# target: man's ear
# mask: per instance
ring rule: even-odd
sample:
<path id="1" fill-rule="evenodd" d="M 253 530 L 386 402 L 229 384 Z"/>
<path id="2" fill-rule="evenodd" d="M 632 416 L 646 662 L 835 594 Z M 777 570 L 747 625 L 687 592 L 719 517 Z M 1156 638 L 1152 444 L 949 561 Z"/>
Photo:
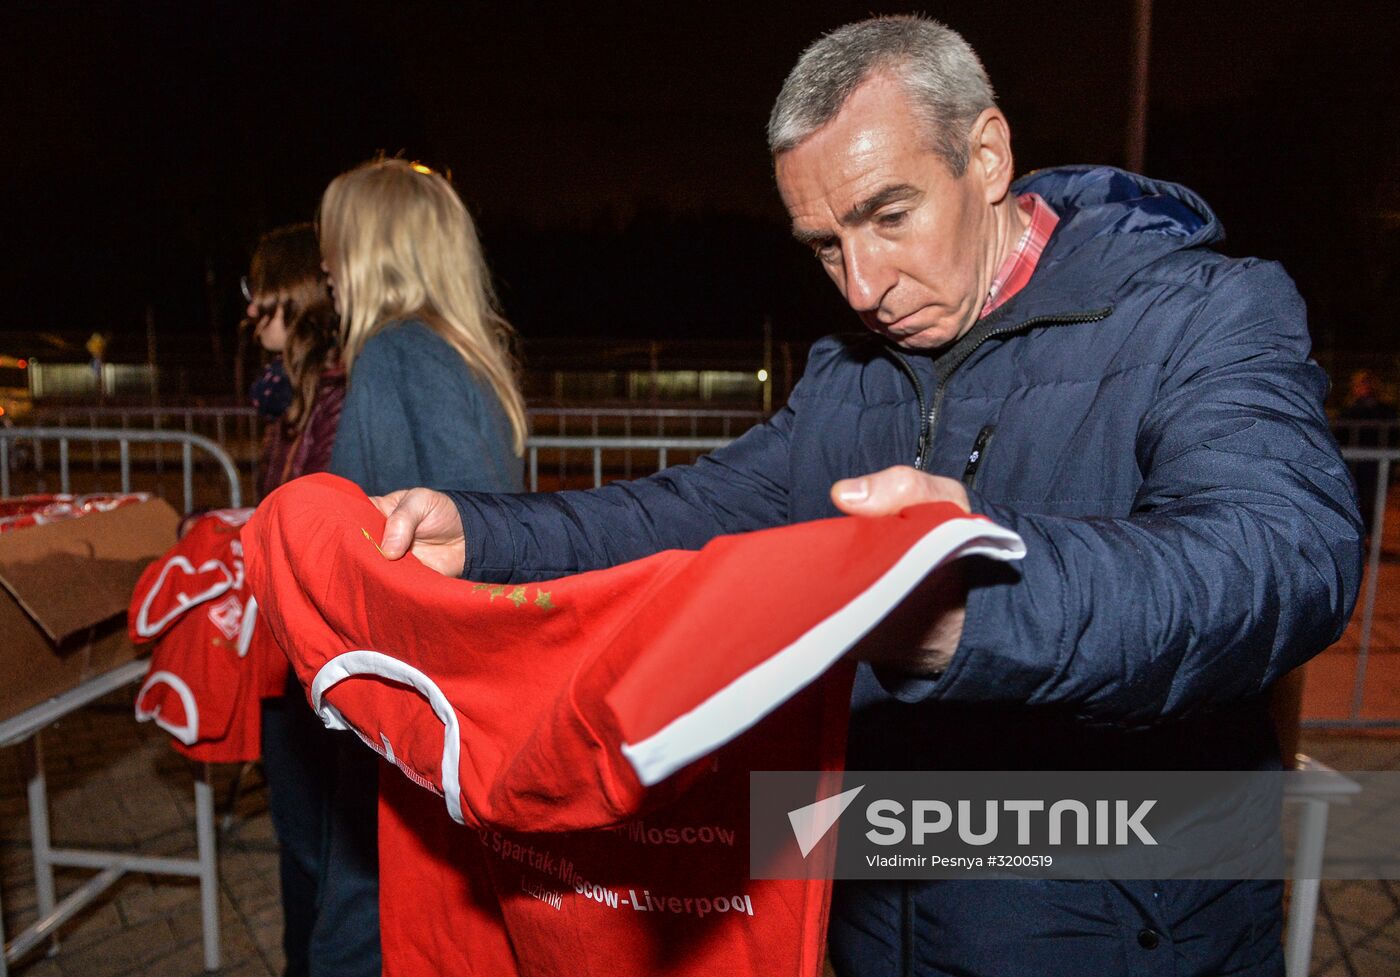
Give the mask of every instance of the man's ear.
<path id="1" fill-rule="evenodd" d="M 969 137 L 969 166 L 984 187 L 986 203 L 997 204 L 1007 195 L 1014 171 L 1009 124 L 999 109 L 994 107 L 983 110 L 973 125 Z"/>

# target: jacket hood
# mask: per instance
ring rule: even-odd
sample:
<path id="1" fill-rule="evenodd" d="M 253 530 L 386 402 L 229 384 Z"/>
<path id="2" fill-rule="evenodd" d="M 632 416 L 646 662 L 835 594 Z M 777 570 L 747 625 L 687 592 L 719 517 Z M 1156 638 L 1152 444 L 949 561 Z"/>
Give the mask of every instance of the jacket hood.
<path id="1" fill-rule="evenodd" d="M 1223 226 L 1201 196 L 1178 184 L 1150 179 L 1108 166 L 1071 166 L 1036 171 L 1016 181 L 1012 188 L 1015 193 L 1037 192 L 1062 218 L 1040 263 L 1058 271 L 1044 278 L 1073 288 L 1071 293 L 1059 297 L 1076 307 L 1097 302 L 1096 294 L 1111 295 L 1117 286 L 1142 268 L 1171 252 L 1216 244 L 1225 239 Z"/>

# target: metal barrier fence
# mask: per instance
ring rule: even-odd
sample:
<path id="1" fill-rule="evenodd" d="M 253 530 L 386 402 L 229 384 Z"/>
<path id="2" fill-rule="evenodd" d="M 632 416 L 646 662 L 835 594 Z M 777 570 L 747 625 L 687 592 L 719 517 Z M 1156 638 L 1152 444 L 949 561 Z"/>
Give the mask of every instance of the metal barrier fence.
<path id="1" fill-rule="evenodd" d="M 1400 717 L 1367 719 L 1362 716 L 1380 591 L 1383 547 L 1392 464 L 1400 462 L 1400 448 L 1346 448 L 1341 453 L 1360 479 L 1373 478 L 1373 492 L 1361 494 L 1371 496 L 1370 529 L 1363 587 L 1356 613 L 1360 621 L 1349 712 L 1344 718 L 1304 720 L 1303 725 L 1309 728 L 1356 729 L 1400 728 Z M 1395 595 L 1390 594 L 1386 608 L 1395 606 Z M 1400 713 L 1400 700 L 1396 700 L 1395 709 Z M 1373 463 L 1376 467 L 1373 474 L 1367 470 Z M 1387 646 L 1388 653 L 1400 650 Z"/>
<path id="2" fill-rule="evenodd" d="M 213 439 L 223 447 L 232 439 L 245 439 L 256 444 L 259 437 L 257 410 L 252 407 L 147 407 L 102 406 L 98 407 L 36 407 L 30 414 L 36 425 L 47 427 L 74 428 L 167 429 L 166 422 L 172 422 L 187 433 L 212 433 Z"/>
<path id="3" fill-rule="evenodd" d="M 178 445 L 180 449 L 183 512 L 195 509 L 196 448 L 209 455 L 217 472 L 223 475 L 227 488 L 227 505 L 238 508 L 242 503 L 242 489 L 237 468 L 225 450 L 212 440 L 201 435 L 175 431 L 126 430 L 93 428 L 77 431 L 70 428 L 48 427 L 20 428 L 0 427 L 0 497 L 12 495 L 14 470 L 21 446 L 30 451 L 34 472 L 42 479 L 44 475 L 44 444 L 57 443 L 59 492 L 73 492 L 72 444 L 77 442 L 90 444 L 93 467 L 100 472 L 108 468 L 111 460 L 105 446 L 115 445 L 120 492 L 131 492 L 133 466 L 148 459 L 132 457 L 134 445 Z M 156 469 L 156 488 L 160 490 L 160 470 Z"/>
<path id="4" fill-rule="evenodd" d="M 770 416 L 761 410 L 658 408 L 601 408 L 579 407 L 572 408 L 535 406 L 528 409 L 532 432 L 543 437 L 548 428 L 555 437 L 583 434 L 590 437 L 709 437 L 731 439 Z"/>
<path id="5" fill-rule="evenodd" d="M 211 439 L 232 459 L 239 470 L 246 473 L 248 489 L 252 492 L 258 483 L 262 421 L 253 407 L 210 407 L 188 406 L 160 407 L 123 406 L 69 406 L 65 407 L 37 407 L 31 413 L 27 421 L 39 427 L 58 428 L 73 430 L 106 429 L 162 431 L 178 430 Z M 157 449 L 156 466 L 158 471 L 163 467 L 163 459 Z"/>
<path id="6" fill-rule="evenodd" d="M 533 406 L 526 410 L 536 433 L 563 437 L 570 433 L 603 436 L 695 437 L 710 436 L 731 438 L 769 416 L 761 410 L 749 410 L 630 407 L 559 407 Z M 162 407 L 88 406 L 34 408 L 32 419 L 43 426 L 76 427 L 163 428 L 168 420 L 189 433 L 207 433 L 212 427 L 214 439 L 224 445 L 229 434 L 257 441 L 257 411 L 251 407 Z"/>
<path id="7" fill-rule="evenodd" d="M 110 487 L 99 479 L 115 466 L 120 492 L 132 491 L 133 468 L 139 464 L 153 468 L 158 482 L 163 462 L 159 453 L 134 458 L 132 445 L 179 445 L 181 454 L 181 482 L 186 512 L 193 508 L 197 467 L 193 449 L 198 448 L 207 453 L 221 472 L 235 506 L 241 504 L 242 488 L 237 465 L 230 454 L 208 437 L 187 432 L 65 427 L 0 428 L 0 497 L 13 494 L 17 474 L 27 474 L 31 480 L 24 489 L 45 492 L 49 487 L 44 479 L 51 470 L 45 445 L 57 444 L 58 492 L 73 492 L 74 444 L 86 445 L 89 450 L 79 463 L 90 466 L 92 476 L 100 481 L 87 487 L 91 491 Z M 541 453 L 556 464 L 554 488 L 598 487 L 608 480 L 659 471 L 675 459 L 690 461 L 729 442 L 732 438 L 640 437 L 531 437 L 527 442 L 526 463 L 530 490 L 539 491 Z M 579 459 L 587 459 L 589 476 L 578 471 Z M 648 455 L 656 464 L 637 463 L 636 454 Z M 115 457 L 103 448 L 116 445 Z"/>
<path id="8" fill-rule="evenodd" d="M 604 466 L 611 477 L 629 478 L 655 470 L 642 463 L 634 466 L 635 452 L 660 451 L 664 468 L 668 452 L 680 451 L 688 460 L 697 451 L 712 450 L 768 417 L 765 412 L 752 410 L 608 407 L 536 407 L 528 409 L 533 433 L 530 443 L 550 454 L 551 488 L 584 487 L 587 474 L 576 469 L 579 458 L 590 459 L 593 442 L 598 440 L 606 456 L 597 460 L 594 470 Z M 103 428 L 169 430 L 172 426 L 190 434 L 201 434 L 217 442 L 245 475 L 248 487 L 257 486 L 261 421 L 253 407 L 91 407 L 48 407 L 35 410 L 32 416 L 36 423 L 77 432 Z M 539 453 L 533 453 L 530 469 L 538 486 Z M 676 438 L 701 439 L 682 446 Z M 568 444 L 557 443 L 560 438 L 569 438 Z"/>
<path id="9" fill-rule="evenodd" d="M 560 437 L 531 437 L 527 442 L 527 485 L 531 491 L 540 491 L 539 460 L 541 451 L 554 452 L 558 454 L 560 487 L 584 487 L 569 485 L 568 460 L 581 454 L 591 458 L 592 487 L 598 487 L 605 483 L 605 473 L 615 473 L 620 478 L 634 477 L 632 458 L 634 452 L 655 454 L 657 465 L 648 467 L 648 473 L 664 469 L 676 454 L 688 461 L 731 442 L 731 438 Z"/>

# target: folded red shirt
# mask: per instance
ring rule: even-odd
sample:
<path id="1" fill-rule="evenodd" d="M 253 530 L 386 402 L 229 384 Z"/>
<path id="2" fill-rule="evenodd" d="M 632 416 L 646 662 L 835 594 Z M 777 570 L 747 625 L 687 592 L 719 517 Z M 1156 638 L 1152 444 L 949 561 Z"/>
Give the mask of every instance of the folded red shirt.
<path id="1" fill-rule="evenodd" d="M 606 570 L 529 585 L 484 584 L 442 577 L 410 557 L 391 563 L 377 551 L 385 520 L 350 482 L 316 474 L 279 488 L 259 509 L 244 534 L 249 581 L 261 610 L 327 725 L 352 728 L 414 783 L 440 796 L 434 812 L 430 795 L 387 777 L 381 800 L 381 921 L 386 973 L 590 974 L 816 973 L 820 965 L 830 885 L 819 881 L 753 881 L 748 878 L 747 774 L 759 769 L 840 769 L 852 670 L 838 664 L 844 653 L 940 562 L 973 553 L 1013 559 L 1022 550 L 1015 534 L 941 503 L 880 519 L 841 518 L 716 539 L 699 551 L 671 551 Z"/>
<path id="2" fill-rule="evenodd" d="M 56 521 L 77 518 L 93 512 L 103 512 L 150 499 L 149 493 L 126 493 L 120 494 L 98 493 L 77 496 L 66 494 L 34 494 L 17 497 L 0 497 L 0 534 Z"/>
<path id="3" fill-rule="evenodd" d="M 201 762 L 245 762 L 260 756 L 260 699 L 284 692 L 287 670 L 285 657 L 267 629 L 257 624 L 256 604 L 246 590 L 240 533 L 253 509 L 218 510 L 200 517 L 174 547 L 145 570 L 135 588 L 128 614 L 128 633 L 134 644 L 154 643 L 150 667 L 136 698 L 135 713 L 139 721 L 153 721 L 172 735 L 174 749 Z"/>

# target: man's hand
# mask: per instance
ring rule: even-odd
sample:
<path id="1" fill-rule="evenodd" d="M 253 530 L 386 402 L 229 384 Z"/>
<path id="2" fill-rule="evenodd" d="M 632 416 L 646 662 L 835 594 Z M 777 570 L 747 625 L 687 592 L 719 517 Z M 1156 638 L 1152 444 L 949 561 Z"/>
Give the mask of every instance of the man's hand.
<path id="1" fill-rule="evenodd" d="M 959 561 L 955 561 L 933 572 L 850 652 L 854 658 L 903 672 L 924 675 L 941 673 L 948 666 L 958 646 L 963 630 L 967 591 Z M 962 484 L 949 478 L 927 474 L 907 466 L 897 466 L 869 475 L 835 482 L 830 493 L 836 508 L 850 515 L 875 516 L 892 515 L 918 503 L 949 501 L 970 512 L 969 500 Z"/>
<path id="2" fill-rule="evenodd" d="M 839 510 L 851 515 L 876 516 L 892 515 L 916 504 L 938 501 L 953 502 L 965 511 L 970 511 L 968 496 L 962 484 L 954 479 L 925 473 L 908 466 L 895 466 L 870 475 L 838 481 L 831 488 L 831 498 Z"/>
<path id="3" fill-rule="evenodd" d="M 457 577 L 463 573 L 466 559 L 466 544 L 463 527 L 456 506 L 447 495 L 424 488 L 413 488 L 369 499 L 388 518 L 379 550 L 390 560 L 395 560 L 410 552 L 427 566 L 447 576 Z"/>

